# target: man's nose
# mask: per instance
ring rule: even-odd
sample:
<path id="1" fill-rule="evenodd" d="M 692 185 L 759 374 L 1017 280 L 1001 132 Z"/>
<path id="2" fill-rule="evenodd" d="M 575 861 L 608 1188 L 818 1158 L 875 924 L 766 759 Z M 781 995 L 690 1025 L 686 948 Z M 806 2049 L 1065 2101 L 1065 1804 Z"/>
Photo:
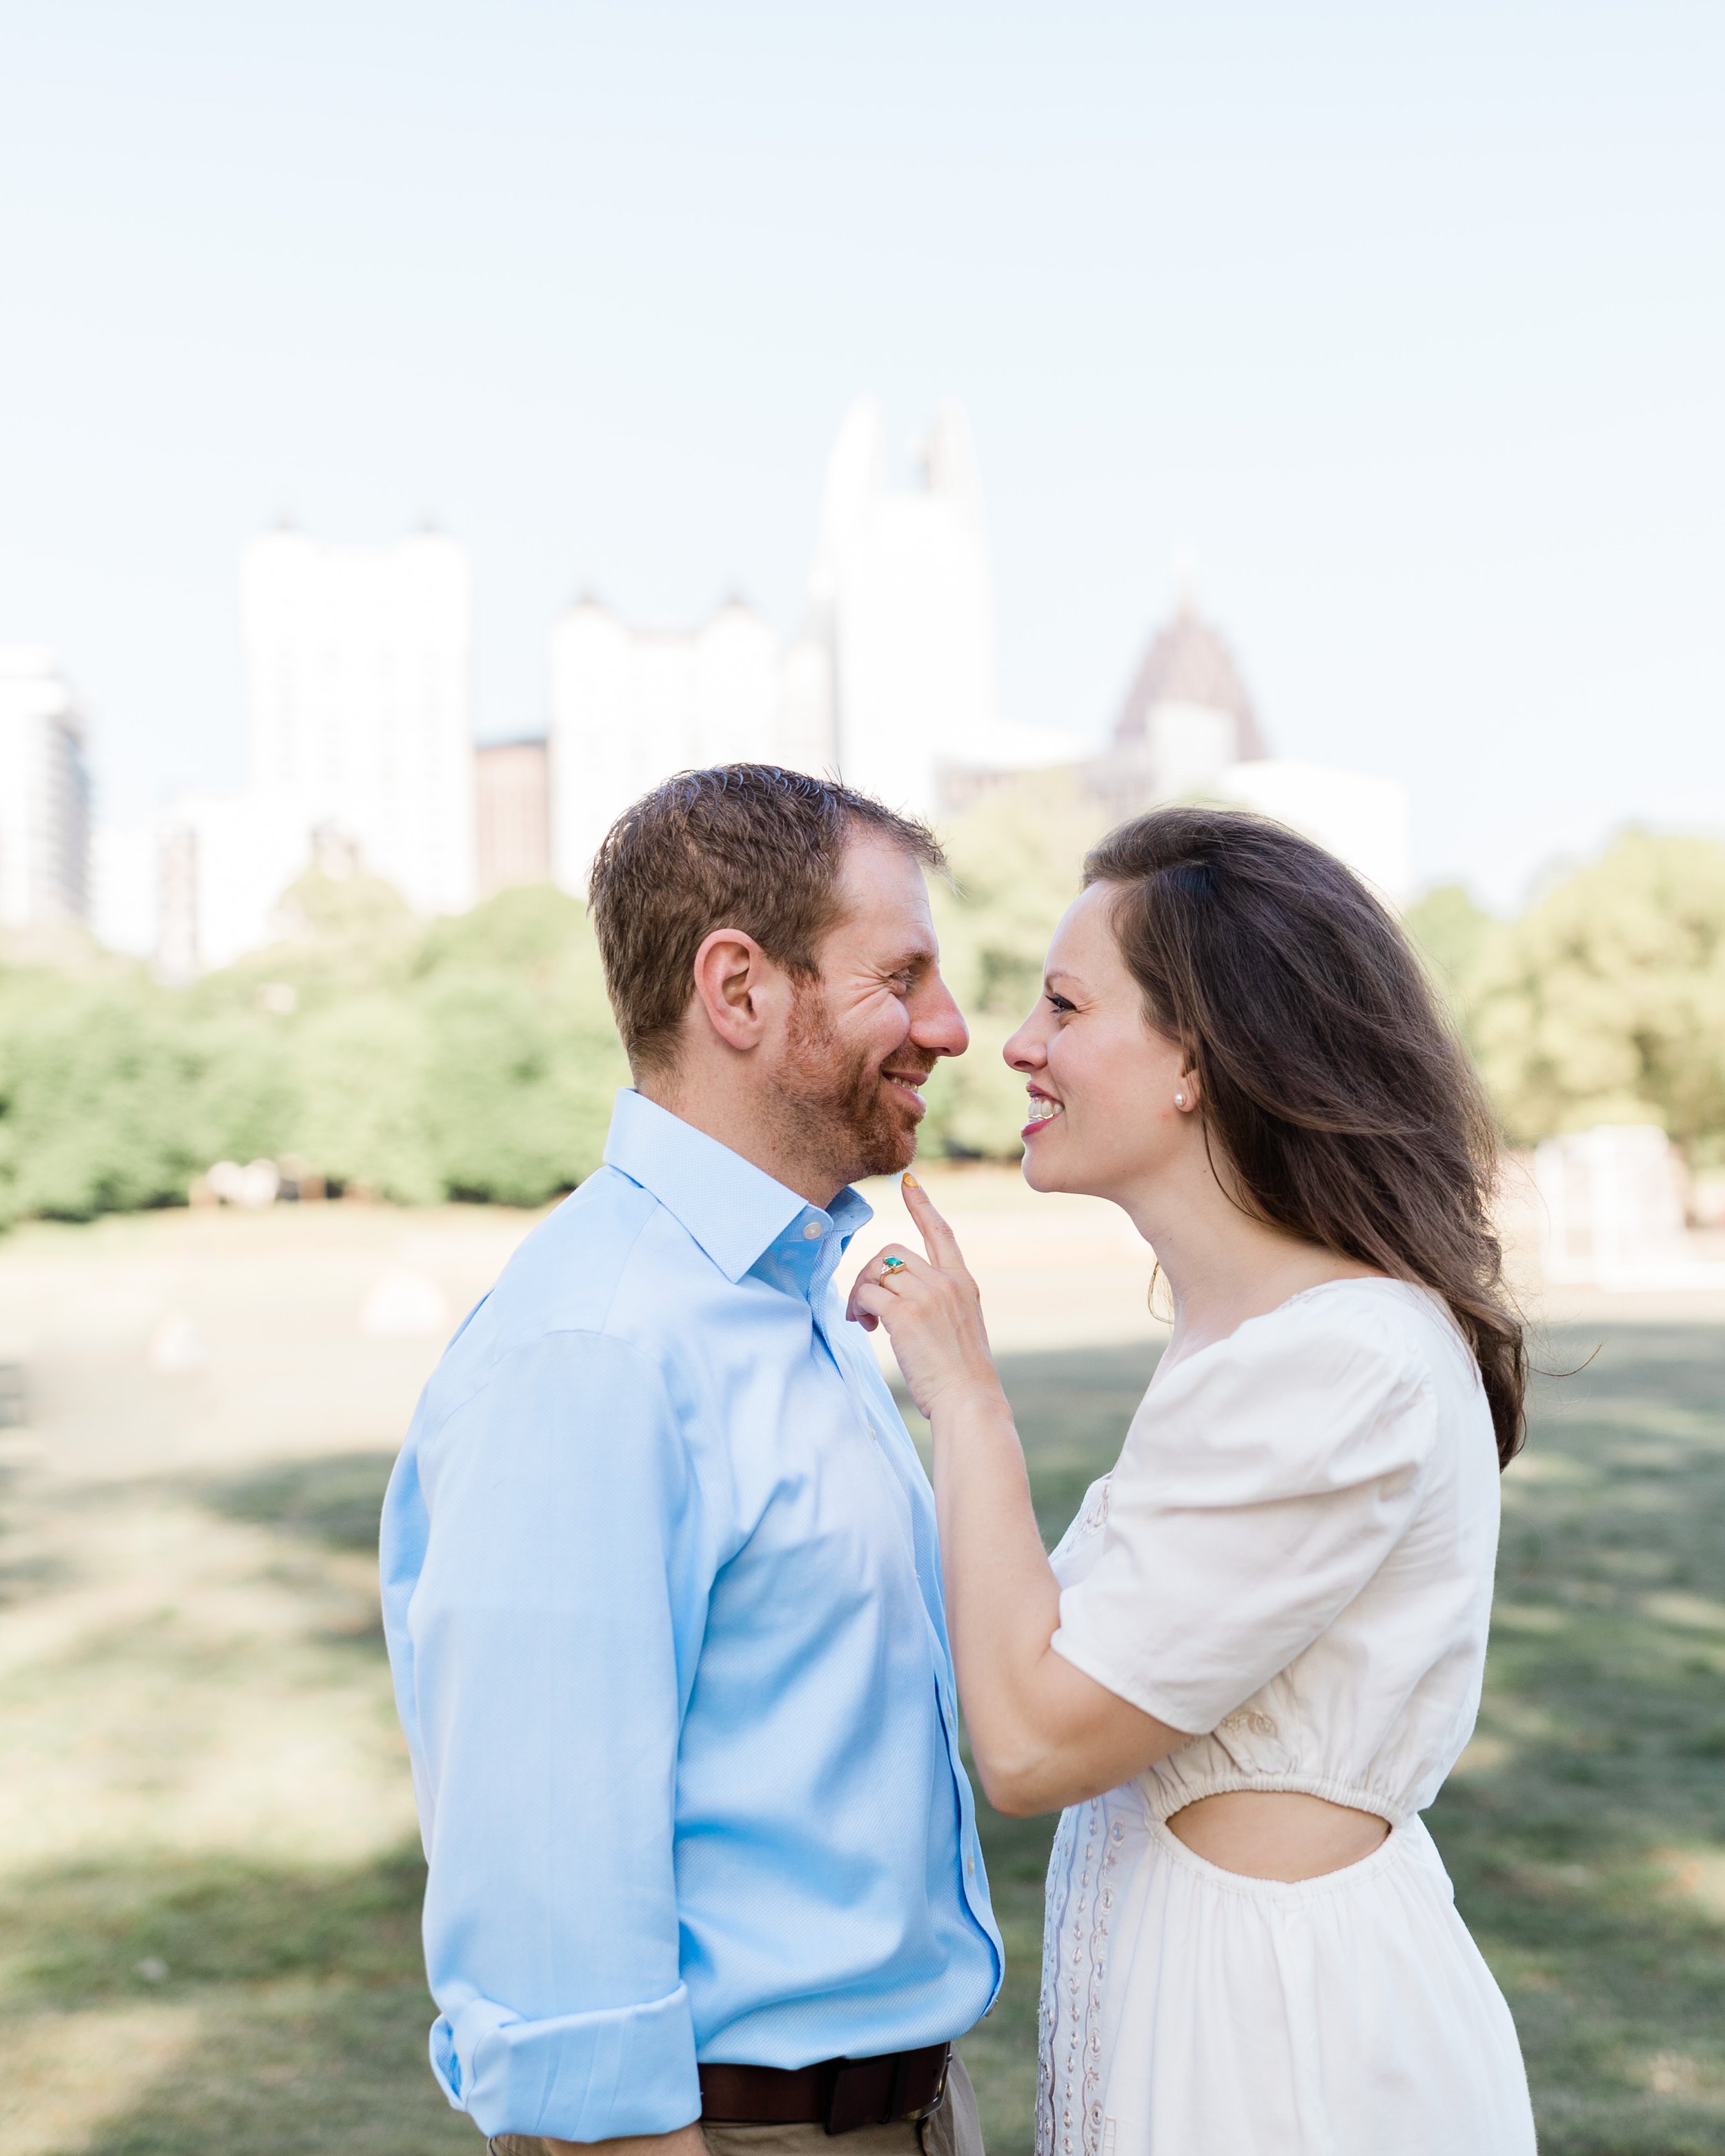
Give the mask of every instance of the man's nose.
<path id="1" fill-rule="evenodd" d="M 942 1057 L 963 1055 L 969 1044 L 969 1028 L 943 979 L 937 973 L 916 998 L 911 1029 L 911 1039 L 925 1051 Z"/>

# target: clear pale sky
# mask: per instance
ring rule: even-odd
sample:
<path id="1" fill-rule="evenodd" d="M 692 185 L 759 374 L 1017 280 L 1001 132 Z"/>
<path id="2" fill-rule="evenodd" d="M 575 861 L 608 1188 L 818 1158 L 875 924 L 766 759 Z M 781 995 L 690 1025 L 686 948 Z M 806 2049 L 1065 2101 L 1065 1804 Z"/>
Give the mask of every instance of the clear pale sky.
<path id="1" fill-rule="evenodd" d="M 690 623 L 732 588 L 794 625 L 829 439 L 853 393 L 879 393 L 905 453 L 944 396 L 968 407 L 989 507 L 1006 716 L 1096 735 L 1191 557 L 1200 601 L 1231 635 L 1278 752 L 1394 773 L 1414 791 L 1419 867 L 1507 903 L 1552 852 L 1583 849 L 1624 817 L 1725 827 L 1725 9 L 1706 0 L 1141 5 L 549 5 L 549 0 L 309 0 L 219 7 L 206 0 L 0 0 L 0 639 L 53 644 L 91 709 L 102 813 L 135 818 L 184 783 L 236 783 L 242 770 L 236 557 L 248 535 L 285 513 L 316 537 L 382 541 L 431 516 L 473 550 L 480 601 L 480 728 L 493 737 L 539 728 L 544 634 L 557 608 L 588 586 L 639 621 Z"/>

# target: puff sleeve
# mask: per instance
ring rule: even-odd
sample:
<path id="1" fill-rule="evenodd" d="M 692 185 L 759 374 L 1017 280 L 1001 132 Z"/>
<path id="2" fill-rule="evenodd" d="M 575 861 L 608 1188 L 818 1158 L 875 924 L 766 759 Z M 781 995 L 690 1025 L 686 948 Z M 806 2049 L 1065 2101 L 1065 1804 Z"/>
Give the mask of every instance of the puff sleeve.
<path id="1" fill-rule="evenodd" d="M 1436 1406 L 1426 1363 L 1402 1328 L 1338 1297 L 1332 1312 L 1311 1303 L 1252 1321 L 1155 1385 L 1133 1423 L 1112 1477 L 1100 1553 L 1086 1576 L 1062 1592 L 1054 1649 L 1106 1688 L 1177 1730 L 1204 1734 L 1307 1650 L 1368 1584 L 1410 1522 L 1436 1431 Z"/>

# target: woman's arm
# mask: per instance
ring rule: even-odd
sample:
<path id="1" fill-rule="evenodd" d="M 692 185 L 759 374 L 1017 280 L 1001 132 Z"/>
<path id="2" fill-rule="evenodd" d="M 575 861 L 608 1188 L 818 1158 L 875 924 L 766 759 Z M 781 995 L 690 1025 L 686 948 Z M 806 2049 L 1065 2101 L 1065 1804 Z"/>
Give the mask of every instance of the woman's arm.
<path id="1" fill-rule="evenodd" d="M 911 1394 L 934 1433 L 934 1478 L 949 1630 L 971 1745 L 987 1796 L 997 1810 L 1019 1817 L 1081 1801 L 1129 1779 L 1188 1739 L 1070 1665 L 1050 1644 L 1059 1623 L 1059 1587 L 1041 1543 L 1019 1437 L 990 1353 L 978 1293 L 952 1232 L 914 1178 L 905 1177 L 905 1200 L 927 1247 L 926 1259 L 894 1245 L 865 1264 L 851 1293 L 850 1314 L 886 1325 Z M 895 1256 L 903 1262 L 883 1276 L 882 1260 Z"/>

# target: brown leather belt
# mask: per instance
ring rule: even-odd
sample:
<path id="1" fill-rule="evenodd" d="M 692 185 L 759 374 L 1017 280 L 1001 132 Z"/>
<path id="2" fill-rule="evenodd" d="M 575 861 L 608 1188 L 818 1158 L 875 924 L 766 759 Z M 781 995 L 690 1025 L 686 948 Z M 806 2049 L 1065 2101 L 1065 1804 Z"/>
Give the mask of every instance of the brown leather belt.
<path id="1" fill-rule="evenodd" d="M 922 2119 L 937 2109 L 944 2097 L 951 2046 L 941 2045 L 864 2059 L 833 2059 L 792 2071 L 745 2064 L 701 2063 L 699 2067 L 703 2122 L 748 2124 L 823 2124 L 829 2136 L 868 2126 Z"/>

